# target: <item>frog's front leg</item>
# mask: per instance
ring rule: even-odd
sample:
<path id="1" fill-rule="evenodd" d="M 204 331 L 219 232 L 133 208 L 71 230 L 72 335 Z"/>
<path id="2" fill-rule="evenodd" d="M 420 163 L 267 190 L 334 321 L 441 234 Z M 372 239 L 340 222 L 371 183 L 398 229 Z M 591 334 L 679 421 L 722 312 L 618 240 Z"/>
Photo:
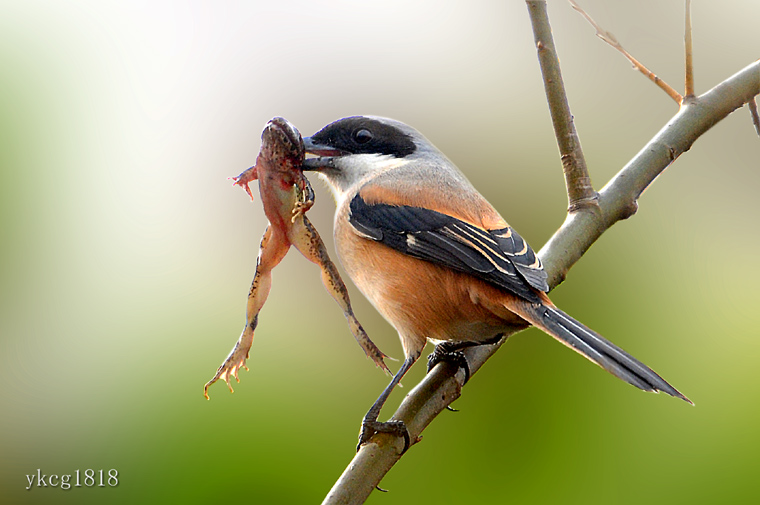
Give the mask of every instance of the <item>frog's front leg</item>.
<path id="1" fill-rule="evenodd" d="M 304 215 L 299 215 L 290 232 L 289 237 L 291 242 L 307 259 L 320 266 L 322 273 L 322 281 L 326 289 L 339 305 L 343 311 L 353 335 L 368 357 L 379 367 L 391 374 L 383 359 L 388 356 L 382 353 L 369 337 L 353 313 L 347 289 L 338 272 L 337 268 L 330 259 L 325 246 L 316 229 Z"/>
<path id="2" fill-rule="evenodd" d="M 229 380 L 232 375 L 239 383 L 238 372 L 240 368 L 248 369 L 246 363 L 252 343 L 254 333 L 258 320 L 258 315 L 266 300 L 271 287 L 271 271 L 285 256 L 290 246 L 285 236 L 281 233 L 276 233 L 270 224 L 265 231 L 261 243 L 254 276 L 249 293 L 246 314 L 246 323 L 242 333 L 229 355 L 218 369 L 215 375 L 204 387 L 204 395 L 208 399 L 208 388 L 219 379 L 224 379 L 232 393 L 234 391 Z"/>
<path id="3" fill-rule="evenodd" d="M 292 213 L 291 223 L 295 223 L 299 215 L 304 215 L 314 204 L 315 194 L 310 183 L 306 177 L 301 177 L 300 181 L 296 185 L 298 192 L 298 199 L 294 206 Z"/>
<path id="4" fill-rule="evenodd" d="M 249 183 L 254 181 L 258 179 L 258 164 L 251 167 L 244 171 L 236 177 L 232 177 L 233 185 L 236 185 L 242 187 L 253 201 L 254 199 L 253 195 L 249 187 Z"/>

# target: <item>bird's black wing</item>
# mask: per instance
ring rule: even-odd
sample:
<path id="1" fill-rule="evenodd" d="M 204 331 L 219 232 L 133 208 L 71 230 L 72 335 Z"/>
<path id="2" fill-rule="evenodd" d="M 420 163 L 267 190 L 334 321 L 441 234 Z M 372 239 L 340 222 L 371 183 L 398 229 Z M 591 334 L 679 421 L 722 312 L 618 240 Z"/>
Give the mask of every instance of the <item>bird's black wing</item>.
<path id="1" fill-rule="evenodd" d="M 351 200 L 349 222 L 359 233 L 405 254 L 467 273 L 503 288 L 533 303 L 538 303 L 540 299 L 534 290 L 548 291 L 547 276 L 538 258 L 530 247 L 515 231 L 508 227 L 498 230 L 486 230 L 451 216 L 425 208 L 382 204 L 369 204 L 358 194 Z"/>
<path id="2" fill-rule="evenodd" d="M 486 230 L 439 212 L 417 207 L 367 203 L 358 195 L 351 200 L 349 221 L 359 233 L 405 254 L 467 273 L 503 288 L 531 303 L 519 312 L 520 316 L 621 379 L 645 391 L 662 391 L 691 403 L 688 399 L 648 367 L 626 352 L 555 307 L 544 305 L 535 290 L 548 291 L 547 276 L 535 254 L 523 239 L 509 227 L 498 230 Z"/>

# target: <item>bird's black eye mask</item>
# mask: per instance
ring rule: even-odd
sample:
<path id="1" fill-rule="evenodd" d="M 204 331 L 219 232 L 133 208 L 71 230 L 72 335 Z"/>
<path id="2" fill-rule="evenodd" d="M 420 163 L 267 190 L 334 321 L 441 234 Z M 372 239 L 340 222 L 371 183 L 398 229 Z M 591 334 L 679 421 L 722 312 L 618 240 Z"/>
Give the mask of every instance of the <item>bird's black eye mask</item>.
<path id="1" fill-rule="evenodd" d="M 311 137 L 312 142 L 316 144 L 325 145 L 350 154 L 376 154 L 391 155 L 397 158 L 403 158 L 415 152 L 416 146 L 411 136 L 403 132 L 396 127 L 371 118 L 361 117 L 349 117 L 337 121 L 328 125 Z"/>

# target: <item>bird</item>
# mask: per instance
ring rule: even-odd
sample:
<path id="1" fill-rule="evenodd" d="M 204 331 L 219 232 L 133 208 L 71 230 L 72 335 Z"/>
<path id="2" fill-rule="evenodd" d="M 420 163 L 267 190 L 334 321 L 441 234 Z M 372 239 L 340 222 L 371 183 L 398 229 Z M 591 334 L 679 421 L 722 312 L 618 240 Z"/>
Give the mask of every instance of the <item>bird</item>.
<path id="1" fill-rule="evenodd" d="M 556 307 L 548 297 L 547 275 L 538 256 L 451 161 L 416 129 L 397 120 L 375 116 L 351 116 L 334 121 L 303 141 L 309 155 L 302 170 L 315 172 L 327 183 L 335 198 L 334 239 L 340 263 L 359 290 L 398 333 L 406 359 L 363 419 L 357 449 L 379 431 L 404 436 L 404 452 L 410 445 L 409 433 L 402 421 L 378 422 L 380 410 L 395 387 L 420 356 L 428 340 L 436 345 L 428 363 L 428 370 L 439 361 L 452 361 L 465 368 L 465 382 L 469 373 L 461 351 L 468 346 L 494 344 L 503 334 L 533 325 L 622 380 L 647 392 L 663 392 L 692 404 L 690 400 L 636 358 Z"/>

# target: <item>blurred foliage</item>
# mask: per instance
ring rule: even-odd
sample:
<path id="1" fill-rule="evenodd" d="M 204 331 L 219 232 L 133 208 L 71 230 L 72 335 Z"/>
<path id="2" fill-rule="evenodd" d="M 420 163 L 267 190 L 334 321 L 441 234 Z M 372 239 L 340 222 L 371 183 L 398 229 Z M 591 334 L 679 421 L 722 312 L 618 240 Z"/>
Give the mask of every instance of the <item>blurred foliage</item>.
<path id="1" fill-rule="evenodd" d="M 317 269 L 293 252 L 277 269 L 249 362 L 233 396 L 216 384 L 207 403 L 201 391 L 235 341 L 242 326 L 245 300 L 265 219 L 259 206 L 225 179 L 254 163 L 262 126 L 275 114 L 289 118 L 307 134 L 346 114 L 380 114 L 413 124 L 449 155 L 537 250 L 564 219 L 564 189 L 524 2 L 254 2 L 218 5 L 196 2 L 3 2 L 0 6 L 0 230 L 0 382 L 0 494 L 4 503 L 220 503 L 312 503 L 320 501 L 352 456 L 360 419 L 387 381 L 351 339 L 340 311 L 322 289 Z M 638 215 L 605 233 L 552 296 L 557 304 L 649 364 L 697 403 L 695 408 L 667 397 L 641 393 L 603 372 L 534 329 L 517 335 L 467 386 L 455 413 L 443 413 L 382 483 L 392 494 L 371 496 L 368 503 L 547 503 L 748 503 L 756 498 L 760 381 L 758 374 L 758 280 L 758 143 L 746 111 L 738 111 L 705 135 L 645 193 Z M 672 102 L 593 35 L 593 30 L 563 2 L 555 1 L 549 8 L 570 99 L 595 184 L 600 187 L 676 112 Z M 679 89 L 682 78 L 682 2 L 585 0 L 582 5 L 638 58 Z M 756 59 L 758 2 L 734 0 L 693 5 L 697 89 L 702 92 Z M 115 467 L 119 472 L 118 488 L 24 489 L 38 468 L 46 475 Z M 356 312 L 375 342 L 388 354 L 403 357 L 396 335 L 351 285 Z M 329 242 L 332 207 L 329 194 L 320 186 L 311 218 Z M 416 366 L 404 382 L 407 389 L 421 378 L 425 367 Z M 385 415 L 400 402 L 403 389 L 390 400 Z"/>

